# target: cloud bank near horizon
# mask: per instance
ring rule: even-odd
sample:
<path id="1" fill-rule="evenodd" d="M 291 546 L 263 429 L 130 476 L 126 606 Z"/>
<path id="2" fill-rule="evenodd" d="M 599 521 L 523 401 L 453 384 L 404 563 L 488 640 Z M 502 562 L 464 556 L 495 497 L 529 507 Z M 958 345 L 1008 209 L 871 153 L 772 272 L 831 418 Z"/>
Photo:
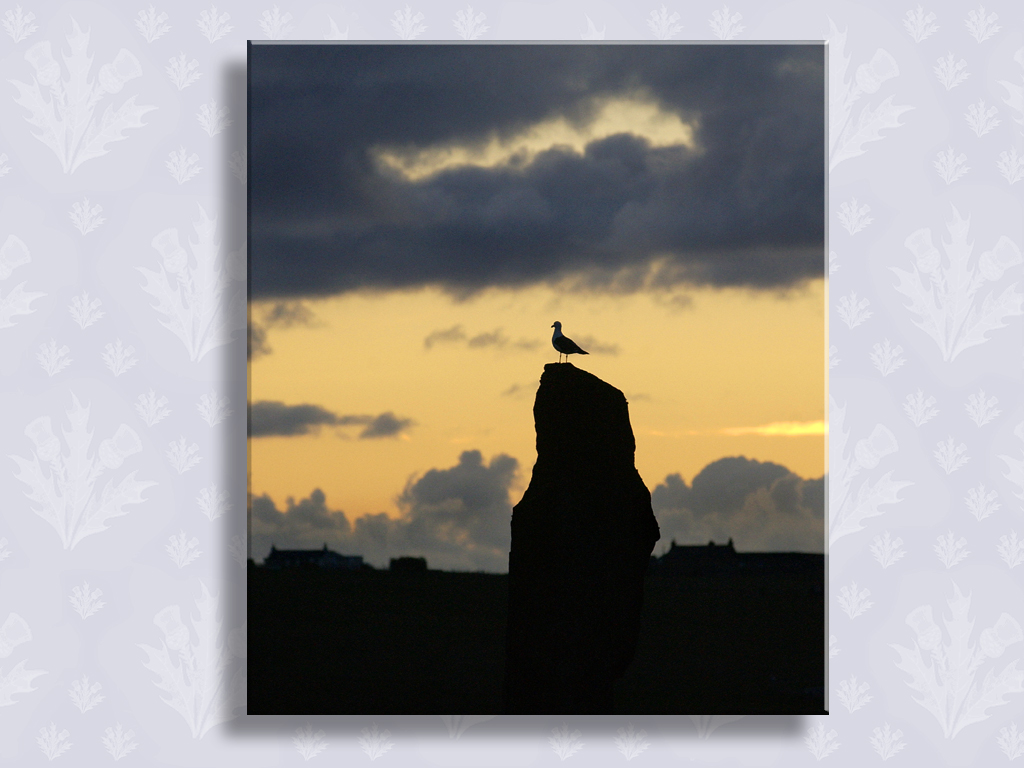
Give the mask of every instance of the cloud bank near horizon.
<path id="1" fill-rule="evenodd" d="M 507 558 L 510 541 L 511 495 L 519 467 L 518 460 L 501 453 L 485 463 L 480 450 L 462 452 L 456 465 L 443 469 L 431 469 L 420 477 L 410 479 L 396 501 L 402 513 L 401 518 L 392 518 L 383 513 L 362 516 L 350 521 L 344 511 L 328 509 L 323 491 L 317 489 L 297 503 L 289 497 L 285 511 L 279 510 L 268 495 L 252 499 L 253 549 L 255 558 L 265 557 L 272 543 L 280 549 L 320 548 L 325 542 L 331 549 L 347 554 L 359 554 L 376 567 L 387 567 L 390 558 L 406 555 L 427 556 L 429 567 L 450 570 L 507 571 Z"/>
<path id="2" fill-rule="evenodd" d="M 670 475 L 652 491 L 652 505 L 661 527 L 661 537 L 655 552 L 662 552 L 673 540 L 682 545 L 706 544 L 709 540 L 722 544 L 731 538 L 737 551 L 779 551 L 824 552 L 824 477 L 805 480 L 778 463 L 754 461 L 741 456 L 720 459 L 708 465 L 696 475 L 689 486 L 678 473 Z"/>
<path id="3" fill-rule="evenodd" d="M 521 484 L 518 460 L 502 453 L 485 463 L 480 450 L 463 451 L 454 467 L 431 469 L 419 477 L 411 478 L 396 499 L 401 515 L 395 519 L 382 512 L 350 519 L 344 511 L 329 509 L 324 493 L 318 489 L 296 503 L 291 497 L 282 511 L 267 494 L 252 500 L 254 558 L 261 561 L 273 544 L 280 549 L 318 549 L 326 543 L 330 549 L 349 555 L 360 555 L 376 567 L 387 567 L 390 557 L 424 556 L 432 569 L 507 573 L 513 493 Z M 733 456 L 710 463 L 688 485 L 678 473 L 667 476 L 652 492 L 652 503 L 662 534 L 654 553 L 661 554 L 674 538 L 678 544 L 706 544 L 710 539 L 722 543 L 732 538 L 738 551 L 785 551 L 824 552 L 824 478 L 804 480 L 781 465 Z"/>

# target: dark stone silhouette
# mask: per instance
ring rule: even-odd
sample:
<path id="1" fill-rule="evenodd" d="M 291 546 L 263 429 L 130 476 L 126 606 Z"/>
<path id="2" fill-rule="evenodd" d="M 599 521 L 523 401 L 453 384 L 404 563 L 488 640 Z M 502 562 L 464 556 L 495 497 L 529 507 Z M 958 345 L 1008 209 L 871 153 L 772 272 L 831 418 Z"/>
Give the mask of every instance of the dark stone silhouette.
<path id="1" fill-rule="evenodd" d="M 660 533 L 651 505 L 651 496 L 634 465 L 635 442 L 623 393 L 596 377 L 567 363 L 545 365 L 534 407 L 538 457 L 528 489 L 512 514 L 505 691 L 506 712 L 516 714 L 605 714 L 613 712 L 613 685 L 633 660 L 639 633 L 645 574 L 652 551 Z"/>

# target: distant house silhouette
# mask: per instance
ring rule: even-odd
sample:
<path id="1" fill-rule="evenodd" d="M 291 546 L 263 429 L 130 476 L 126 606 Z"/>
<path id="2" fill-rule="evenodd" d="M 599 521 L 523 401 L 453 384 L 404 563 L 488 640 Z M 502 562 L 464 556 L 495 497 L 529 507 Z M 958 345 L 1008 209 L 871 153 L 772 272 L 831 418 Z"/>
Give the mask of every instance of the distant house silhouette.
<path id="1" fill-rule="evenodd" d="M 325 542 L 322 550 L 280 550 L 272 545 L 270 553 L 264 560 L 264 567 L 271 569 L 277 569 L 307 566 L 315 566 L 325 569 L 360 570 L 363 565 L 363 558 L 359 556 L 346 556 L 329 550 Z"/>
<path id="2" fill-rule="evenodd" d="M 660 558 L 652 558 L 652 565 L 661 573 L 673 575 L 700 576 L 734 572 L 740 564 L 731 537 L 726 545 L 717 545 L 711 540 L 706 546 L 686 545 L 679 545 L 673 540 L 670 549 Z"/>
<path id="3" fill-rule="evenodd" d="M 728 576 L 740 573 L 770 573 L 815 574 L 823 571 L 824 561 L 822 554 L 795 552 L 749 552 L 737 553 L 731 537 L 726 545 L 717 545 L 711 540 L 706 546 L 696 545 L 677 545 L 673 539 L 670 549 L 659 558 L 651 556 L 650 572 L 670 576 Z"/>
<path id="4" fill-rule="evenodd" d="M 423 557 L 400 557 L 390 559 L 389 570 L 393 572 L 403 572 L 407 573 L 420 572 L 427 572 L 427 560 Z"/>

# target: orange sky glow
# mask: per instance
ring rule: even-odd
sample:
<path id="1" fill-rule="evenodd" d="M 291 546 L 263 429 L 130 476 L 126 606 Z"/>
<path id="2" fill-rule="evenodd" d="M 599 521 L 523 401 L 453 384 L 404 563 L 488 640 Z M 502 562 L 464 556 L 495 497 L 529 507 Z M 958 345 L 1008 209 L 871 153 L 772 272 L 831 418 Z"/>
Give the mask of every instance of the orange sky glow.
<path id="1" fill-rule="evenodd" d="M 673 295 L 648 292 L 614 296 L 560 291 L 545 287 L 516 290 L 491 289 L 459 302 L 435 290 L 358 294 L 307 302 L 315 317 L 311 323 L 269 328 L 270 353 L 252 360 L 250 401 L 274 400 L 290 405 L 314 403 L 337 414 L 393 413 L 414 423 L 395 437 L 360 439 L 360 426 L 323 426 L 309 435 L 258 438 L 250 441 L 253 495 L 269 494 L 281 509 L 287 497 L 304 498 L 316 488 L 323 489 L 329 509 L 344 510 L 350 519 L 372 513 L 401 514 L 395 500 L 407 483 L 431 469 L 454 466 L 463 450 L 480 449 L 485 461 L 504 452 L 519 461 L 519 484 L 513 491 L 514 504 L 525 490 L 536 455 L 531 405 L 544 364 L 557 361 L 549 326 L 555 321 L 591 355 L 571 361 L 625 392 L 637 444 L 636 465 L 650 490 L 674 472 L 689 482 L 708 462 L 734 455 L 781 464 L 805 479 L 821 477 L 826 465 L 824 281 L 811 281 L 784 294 L 733 289 L 699 289 Z M 254 304 L 252 317 L 258 320 L 271 304 Z"/>

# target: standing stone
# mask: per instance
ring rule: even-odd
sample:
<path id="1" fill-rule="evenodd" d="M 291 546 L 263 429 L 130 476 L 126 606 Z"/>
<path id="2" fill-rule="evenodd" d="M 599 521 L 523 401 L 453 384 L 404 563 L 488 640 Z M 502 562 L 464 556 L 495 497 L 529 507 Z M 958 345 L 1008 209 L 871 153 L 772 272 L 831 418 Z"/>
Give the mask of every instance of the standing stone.
<path id="1" fill-rule="evenodd" d="M 608 714 L 613 712 L 613 685 L 633 659 L 639 634 L 644 580 L 652 550 L 661 533 L 651 507 L 651 496 L 634 465 L 635 442 L 623 393 L 595 376 L 568 364 L 546 364 L 534 405 L 538 457 L 528 489 L 513 510 L 509 576 L 509 598 L 505 690 L 507 714 Z"/>

